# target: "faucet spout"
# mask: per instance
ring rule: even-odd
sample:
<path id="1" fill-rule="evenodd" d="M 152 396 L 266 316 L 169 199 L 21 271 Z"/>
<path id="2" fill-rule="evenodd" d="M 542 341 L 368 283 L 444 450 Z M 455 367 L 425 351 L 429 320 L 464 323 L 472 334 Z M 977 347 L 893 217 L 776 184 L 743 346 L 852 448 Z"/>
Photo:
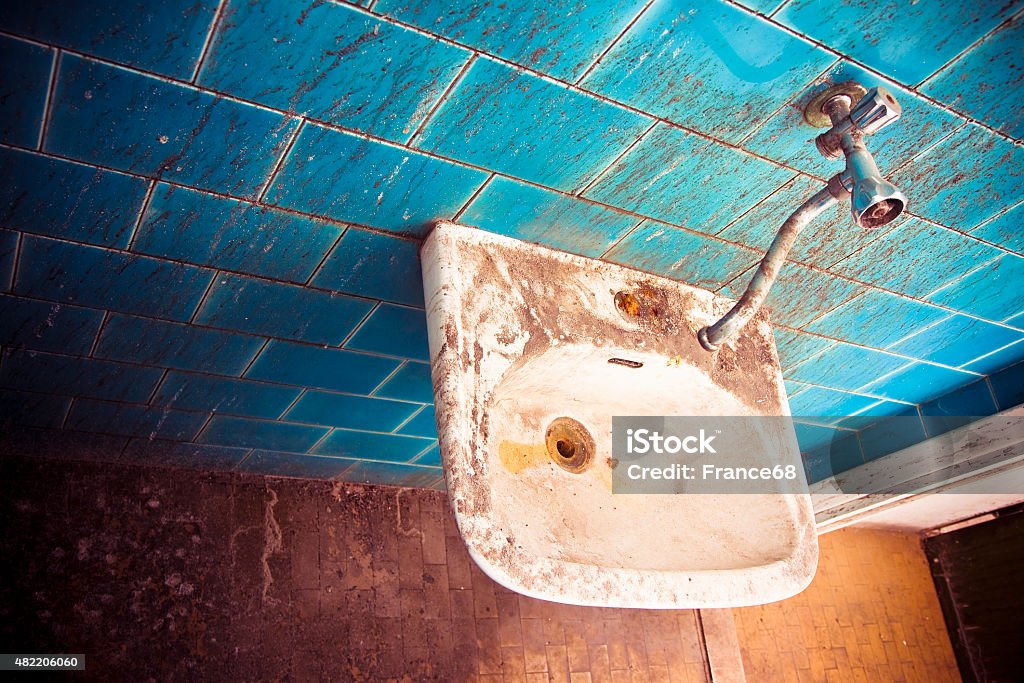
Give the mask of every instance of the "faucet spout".
<path id="1" fill-rule="evenodd" d="M 815 218 L 837 202 L 838 197 L 833 194 L 832 182 L 829 187 L 823 188 L 808 199 L 785 221 L 762 260 L 745 292 L 732 309 L 713 325 L 702 328 L 698 333 L 698 338 L 705 351 L 715 351 L 723 343 L 737 333 L 749 322 L 762 306 L 788 254 L 800 233 Z"/>

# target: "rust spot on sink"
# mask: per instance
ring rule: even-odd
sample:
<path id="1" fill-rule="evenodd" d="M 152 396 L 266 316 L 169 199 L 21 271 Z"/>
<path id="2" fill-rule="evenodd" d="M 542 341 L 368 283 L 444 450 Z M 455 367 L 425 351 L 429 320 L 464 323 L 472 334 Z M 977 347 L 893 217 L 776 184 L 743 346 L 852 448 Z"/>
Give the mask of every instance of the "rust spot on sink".
<path id="1" fill-rule="evenodd" d="M 544 443 L 532 444 L 514 442 L 508 440 L 504 440 L 499 443 L 498 452 L 499 458 L 504 468 L 513 474 L 517 474 L 529 467 L 538 465 L 548 461 L 547 450 Z"/>

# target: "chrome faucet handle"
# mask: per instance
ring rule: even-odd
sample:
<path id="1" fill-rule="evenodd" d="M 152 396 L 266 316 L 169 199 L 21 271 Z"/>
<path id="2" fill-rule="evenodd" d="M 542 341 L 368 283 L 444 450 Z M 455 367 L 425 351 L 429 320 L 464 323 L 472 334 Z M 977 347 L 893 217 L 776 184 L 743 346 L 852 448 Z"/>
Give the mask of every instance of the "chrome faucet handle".
<path id="1" fill-rule="evenodd" d="M 888 90 L 880 85 L 870 89 L 850 110 L 849 117 L 856 130 L 865 135 L 872 135 L 900 118 L 901 112 L 901 107 Z"/>

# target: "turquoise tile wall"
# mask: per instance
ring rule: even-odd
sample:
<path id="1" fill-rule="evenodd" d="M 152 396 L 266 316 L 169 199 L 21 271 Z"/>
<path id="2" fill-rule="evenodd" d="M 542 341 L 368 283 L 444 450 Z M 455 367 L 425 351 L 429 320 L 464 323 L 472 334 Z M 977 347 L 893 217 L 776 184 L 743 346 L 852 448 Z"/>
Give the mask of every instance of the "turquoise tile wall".
<path id="1" fill-rule="evenodd" d="M 810 95 L 847 78 L 893 90 L 905 116 L 869 142 L 882 168 L 910 197 L 908 217 L 874 233 L 857 230 L 840 208 L 823 216 L 802 236 L 770 299 L 779 351 L 810 477 L 820 478 L 881 455 L 880 444 L 911 442 L 1024 401 L 1024 166 L 1021 44 L 1022 2 L 821 3 L 808 0 L 631 1 L 309 0 L 176 0 L 160 3 L 62 1 L 19 4 L 0 19 L 0 424 L 106 433 L 125 439 L 124 456 L 201 467 L 423 486 L 441 485 L 417 248 L 433 221 L 445 219 L 673 277 L 727 295 L 738 296 L 782 220 L 840 166 L 819 156 L 800 112 Z"/>

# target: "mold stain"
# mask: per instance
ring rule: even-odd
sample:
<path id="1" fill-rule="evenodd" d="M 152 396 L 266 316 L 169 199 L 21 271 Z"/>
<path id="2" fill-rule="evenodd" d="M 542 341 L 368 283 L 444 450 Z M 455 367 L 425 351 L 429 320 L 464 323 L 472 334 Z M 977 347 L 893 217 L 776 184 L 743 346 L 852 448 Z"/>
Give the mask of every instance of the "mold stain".
<path id="1" fill-rule="evenodd" d="M 499 443 L 498 451 L 499 459 L 506 470 L 513 474 L 517 474 L 528 468 L 549 462 L 546 448 L 544 443 L 528 444 L 504 440 Z"/>

